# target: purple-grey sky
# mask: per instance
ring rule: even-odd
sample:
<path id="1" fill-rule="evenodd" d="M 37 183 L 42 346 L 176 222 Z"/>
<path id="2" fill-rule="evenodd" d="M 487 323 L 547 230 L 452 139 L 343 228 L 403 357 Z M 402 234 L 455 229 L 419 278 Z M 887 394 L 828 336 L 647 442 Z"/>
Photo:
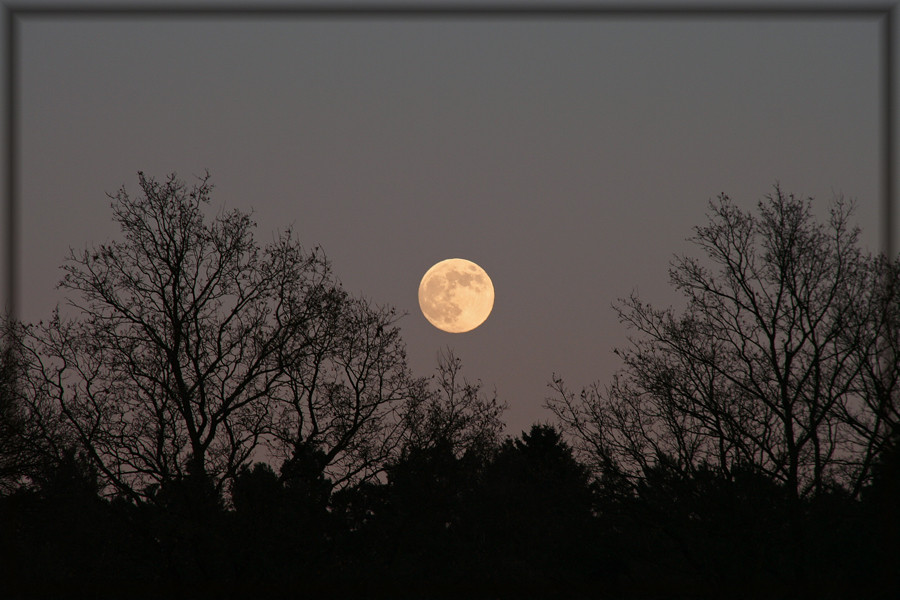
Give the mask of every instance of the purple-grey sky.
<path id="1" fill-rule="evenodd" d="M 288 224 L 308 246 L 321 245 L 346 289 L 409 313 L 401 322 L 412 369 L 421 376 L 432 373 L 439 349 L 450 346 L 463 361 L 464 372 L 510 404 L 506 420 L 511 434 L 551 416 L 541 407 L 553 372 L 575 387 L 609 379 L 619 364 L 611 350 L 627 342 L 610 304 L 636 289 L 645 300 L 664 306 L 678 302 L 666 279 L 672 253 L 687 251 L 692 226 L 704 223 L 707 201 L 723 191 L 750 208 L 779 181 L 784 190 L 815 199 L 821 215 L 836 193 L 859 200 L 857 219 L 869 249 L 879 249 L 879 24 L 876 19 L 750 18 L 367 19 L 363 18 L 28 18 L 21 24 L 21 165 L 19 313 L 25 320 L 45 319 L 57 301 L 54 290 L 65 251 L 116 237 L 106 194 L 123 185 L 136 192 L 138 170 L 160 178 L 173 171 L 188 182 L 208 168 L 215 186 L 214 207 L 253 209 L 263 244 Z M 492 316 L 479 328 L 467 334 L 447 334 L 430 326 L 417 307 L 417 285 L 429 266 L 451 256 L 473 260 L 489 273 L 497 294 Z"/>

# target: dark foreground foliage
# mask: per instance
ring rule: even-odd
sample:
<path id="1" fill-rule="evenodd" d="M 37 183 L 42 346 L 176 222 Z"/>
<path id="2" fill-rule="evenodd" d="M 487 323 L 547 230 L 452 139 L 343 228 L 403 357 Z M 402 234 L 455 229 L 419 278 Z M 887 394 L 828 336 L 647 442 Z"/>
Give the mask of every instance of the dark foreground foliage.
<path id="1" fill-rule="evenodd" d="M 296 464 L 286 464 L 279 474 L 261 462 L 243 470 L 235 481 L 227 507 L 211 486 L 187 479 L 157 494 L 156 502 L 141 504 L 99 498 L 95 475 L 82 457 L 71 455 L 35 486 L 0 497 L 3 598 L 204 598 L 724 598 L 840 598 L 887 597 L 897 584 L 897 459 L 889 453 L 879 468 L 876 482 L 859 502 L 837 489 L 802 504 L 803 536 L 799 553 L 785 524 L 789 494 L 762 474 L 740 470 L 726 480 L 710 468 L 690 475 L 663 463 L 649 471 L 635 494 L 611 480 L 593 481 L 554 428 L 534 425 L 531 431 L 484 452 L 456 456 L 448 443 L 408 449 L 390 469 L 386 483 L 367 483 L 333 492 L 329 481 L 320 475 L 307 476 Z"/>

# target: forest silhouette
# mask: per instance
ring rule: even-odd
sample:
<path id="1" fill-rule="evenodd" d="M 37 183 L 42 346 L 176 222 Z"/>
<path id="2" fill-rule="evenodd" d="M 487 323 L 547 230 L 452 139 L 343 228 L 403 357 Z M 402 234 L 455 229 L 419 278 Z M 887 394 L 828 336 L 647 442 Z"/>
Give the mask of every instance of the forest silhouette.
<path id="1" fill-rule="evenodd" d="M 836 199 L 825 224 L 815 220 L 811 203 L 776 189 L 749 213 L 724 196 L 710 204 L 709 219 L 690 238 L 699 254 L 674 259 L 669 281 L 686 299 L 683 311 L 657 309 L 633 295 L 613 307 L 633 335 L 614 381 L 574 391 L 554 375 L 546 403 L 549 419 L 513 436 L 504 436 L 503 403 L 464 376 L 461 361 L 449 349 L 439 356 L 434 376 L 416 376 L 408 368 L 396 311 L 344 291 L 319 248 L 307 249 L 288 231 L 265 247 L 255 243 L 250 216 L 237 210 L 206 216 L 213 189 L 208 174 L 190 187 L 174 175 L 158 180 L 140 173 L 137 196 L 121 189 L 110 197 L 121 239 L 69 255 L 63 265 L 66 305 L 38 324 L 5 319 L 0 370 L 0 596 L 7 598 L 269 598 L 888 598 L 900 587 L 900 488 L 900 263 L 861 251 L 850 204 Z"/>

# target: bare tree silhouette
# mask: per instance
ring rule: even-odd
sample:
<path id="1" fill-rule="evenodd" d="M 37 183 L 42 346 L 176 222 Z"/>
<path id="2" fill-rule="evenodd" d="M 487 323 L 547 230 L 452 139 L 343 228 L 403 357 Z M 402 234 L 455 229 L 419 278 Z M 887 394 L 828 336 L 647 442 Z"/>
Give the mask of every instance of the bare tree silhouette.
<path id="1" fill-rule="evenodd" d="M 760 205 L 757 215 L 741 211 L 725 195 L 711 205 L 710 224 L 698 228 L 691 240 L 705 255 L 705 260 L 679 256 L 670 269 L 671 282 L 686 298 L 687 306 L 682 314 L 654 308 L 633 295 L 616 306 L 621 321 L 637 332 L 629 349 L 617 350 L 625 366 L 605 392 L 595 385 L 576 395 L 557 377 L 548 406 L 577 438 L 596 466 L 619 469 L 626 475 L 637 476 L 662 457 L 672 457 L 687 471 L 712 464 L 727 475 L 735 466 L 753 466 L 787 486 L 795 498 L 821 492 L 830 485 L 842 484 L 857 490 L 870 476 L 870 460 L 859 449 L 871 447 L 876 414 L 892 413 L 888 392 L 872 393 L 871 386 L 886 379 L 875 369 L 887 366 L 878 360 L 884 320 L 876 321 L 885 302 L 896 308 L 898 297 L 883 298 L 882 270 L 858 248 L 858 231 L 850 226 L 851 206 L 839 200 L 833 205 L 828 226 L 815 222 L 810 204 L 777 190 Z"/>
<path id="2" fill-rule="evenodd" d="M 66 434 L 91 455 L 106 486 L 139 502 L 173 481 L 209 481 L 218 494 L 264 441 L 284 440 L 288 409 L 313 409 L 291 433 L 291 441 L 324 446 L 328 464 L 339 464 L 344 477 L 360 472 L 379 457 L 374 434 L 382 431 L 408 385 L 403 352 L 391 313 L 348 296 L 334 279 L 327 261 L 317 248 L 307 252 L 288 230 L 263 248 L 254 241 L 251 215 L 235 210 L 205 217 L 212 189 L 208 174 L 189 188 L 174 175 L 161 182 L 139 173 L 140 195 L 132 196 L 123 188 L 110 198 L 123 239 L 68 255 L 60 287 L 67 292 L 68 309 L 55 312 L 50 322 L 26 327 L 23 341 L 25 373 L 36 412 L 64 423 Z M 319 378 L 303 379 L 312 358 Z"/>
<path id="3" fill-rule="evenodd" d="M 660 465 L 692 478 L 712 467 L 728 481 L 738 472 L 758 472 L 784 488 L 795 581 L 805 578 L 800 555 L 805 536 L 801 502 L 843 489 L 857 497 L 872 475 L 872 462 L 896 426 L 897 358 L 885 360 L 897 338 L 894 315 L 900 302 L 893 268 L 861 253 L 857 230 L 849 224 L 853 206 L 839 199 L 832 204 L 827 226 L 815 221 L 810 202 L 776 190 L 754 213 L 741 211 L 724 195 L 710 206 L 709 224 L 696 228 L 692 241 L 704 257 L 677 257 L 670 269 L 670 282 L 687 300 L 683 313 L 653 308 L 634 295 L 615 306 L 621 321 L 637 333 L 630 348 L 617 351 L 625 366 L 604 391 L 595 384 L 575 394 L 557 376 L 551 385 L 555 395 L 546 402 L 594 468 L 612 478 L 638 485 Z"/>
<path id="4" fill-rule="evenodd" d="M 448 348 L 439 353 L 437 371 L 431 380 L 432 385 L 414 397 L 405 411 L 406 427 L 406 446 L 414 448 L 425 448 L 444 444 L 449 445 L 450 451 L 459 458 L 467 452 L 483 454 L 499 445 L 504 426 L 501 417 L 508 406 L 497 399 L 496 392 L 489 396 L 483 394 L 481 381 L 472 382 L 462 375 L 462 361 Z"/>

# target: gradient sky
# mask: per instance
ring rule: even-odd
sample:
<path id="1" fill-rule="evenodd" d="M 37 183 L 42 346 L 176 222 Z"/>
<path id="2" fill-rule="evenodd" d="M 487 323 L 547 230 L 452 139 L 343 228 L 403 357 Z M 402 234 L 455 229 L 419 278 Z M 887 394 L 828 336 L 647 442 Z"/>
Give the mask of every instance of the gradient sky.
<path id="1" fill-rule="evenodd" d="M 666 281 L 672 254 L 692 250 L 684 241 L 706 218 L 707 202 L 723 191 L 749 209 L 778 182 L 787 192 L 814 197 L 820 215 L 837 193 L 858 200 L 857 220 L 869 250 L 879 249 L 879 25 L 877 19 L 743 18 L 380 19 L 273 19 L 27 18 L 21 26 L 21 95 L 20 316 L 27 320 L 45 319 L 58 299 L 53 290 L 66 249 L 100 243 L 117 235 L 105 193 L 137 188 L 137 170 L 161 178 L 173 171 L 190 183 L 208 168 L 214 185 L 213 207 L 253 209 L 260 243 L 290 224 L 306 246 L 322 245 L 344 287 L 409 314 L 400 321 L 411 366 L 419 376 L 432 373 L 439 349 L 450 346 L 463 361 L 464 372 L 508 403 L 509 434 L 552 416 L 541 407 L 554 372 L 576 387 L 608 380 L 620 364 L 611 351 L 628 342 L 610 304 L 634 291 L 660 307 L 679 302 Z M 418 281 L 431 265 L 450 256 L 470 259 L 488 271 L 497 292 L 493 313 L 484 325 L 468 334 L 448 334 L 431 327 L 417 308 Z"/>

